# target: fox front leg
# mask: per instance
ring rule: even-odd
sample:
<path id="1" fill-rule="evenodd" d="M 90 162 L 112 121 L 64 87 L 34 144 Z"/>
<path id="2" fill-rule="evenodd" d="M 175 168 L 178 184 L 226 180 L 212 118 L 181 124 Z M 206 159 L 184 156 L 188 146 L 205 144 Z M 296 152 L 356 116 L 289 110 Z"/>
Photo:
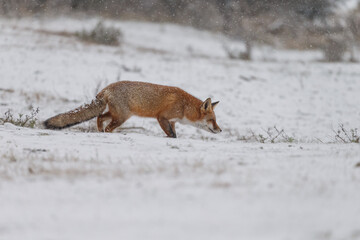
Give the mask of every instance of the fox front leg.
<path id="1" fill-rule="evenodd" d="M 175 123 L 173 122 L 171 122 L 165 118 L 158 117 L 158 119 L 157 119 L 160 125 L 163 130 L 167 135 L 169 137 L 176 138 Z"/>

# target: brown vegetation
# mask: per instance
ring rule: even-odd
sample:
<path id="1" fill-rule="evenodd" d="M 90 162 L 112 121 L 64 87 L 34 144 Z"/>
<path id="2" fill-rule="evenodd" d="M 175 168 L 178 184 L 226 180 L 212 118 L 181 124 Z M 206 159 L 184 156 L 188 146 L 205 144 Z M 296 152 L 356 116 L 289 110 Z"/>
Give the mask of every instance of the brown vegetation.
<path id="1" fill-rule="evenodd" d="M 184 0 L 124 0 L 120 1 L 106 0 L 99 1 L 95 0 L 36 0 L 32 1 L 24 0 L 0 0 L 0 14 L 7 16 L 16 16 L 70 14 L 80 14 L 97 15 L 119 19 L 133 19 L 162 22 L 172 22 L 215 31 L 220 31 L 233 38 L 247 43 L 247 51 L 240 56 L 234 56 L 230 53 L 228 57 L 246 59 L 251 59 L 251 46 L 258 43 L 297 49 L 322 49 L 325 61 L 342 61 L 346 52 L 352 53 L 349 60 L 354 61 L 352 49 L 360 40 L 360 7 L 347 16 L 336 16 L 332 11 L 336 3 L 342 4 L 337 0 L 296 0 L 292 1 L 274 0 L 194 0 L 190 1 Z"/>

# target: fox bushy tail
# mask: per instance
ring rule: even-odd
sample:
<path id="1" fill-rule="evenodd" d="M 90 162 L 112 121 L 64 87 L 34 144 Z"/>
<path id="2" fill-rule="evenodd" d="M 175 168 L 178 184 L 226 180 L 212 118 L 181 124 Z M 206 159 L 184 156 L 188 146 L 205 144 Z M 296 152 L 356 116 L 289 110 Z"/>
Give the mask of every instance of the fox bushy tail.
<path id="1" fill-rule="evenodd" d="M 96 98 L 89 104 L 85 104 L 71 111 L 57 115 L 46 120 L 44 123 L 45 128 L 52 129 L 61 129 L 69 127 L 91 119 L 98 116 L 105 110 L 106 106 L 106 102 L 102 99 Z"/>

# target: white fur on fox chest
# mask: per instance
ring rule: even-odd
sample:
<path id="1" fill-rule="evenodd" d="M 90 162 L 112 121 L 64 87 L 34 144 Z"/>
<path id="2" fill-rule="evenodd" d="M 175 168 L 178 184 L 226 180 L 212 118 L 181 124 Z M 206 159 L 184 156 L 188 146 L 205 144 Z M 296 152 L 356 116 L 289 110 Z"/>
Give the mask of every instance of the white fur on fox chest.
<path id="1" fill-rule="evenodd" d="M 208 129 L 209 127 L 205 119 L 204 120 L 196 121 L 191 121 L 185 117 L 181 119 L 177 118 L 175 118 L 168 120 L 171 122 L 178 122 L 182 124 L 194 126 L 194 127 L 202 129 L 209 131 Z"/>

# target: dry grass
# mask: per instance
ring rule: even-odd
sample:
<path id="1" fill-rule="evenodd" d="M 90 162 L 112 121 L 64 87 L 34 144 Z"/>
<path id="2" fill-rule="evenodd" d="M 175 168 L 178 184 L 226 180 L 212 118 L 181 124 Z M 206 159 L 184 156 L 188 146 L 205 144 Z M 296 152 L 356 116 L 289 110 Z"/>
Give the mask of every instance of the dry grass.
<path id="1" fill-rule="evenodd" d="M 242 134 L 237 131 L 235 131 L 231 129 L 223 129 L 224 133 L 230 138 L 235 138 L 235 140 L 240 141 L 248 142 L 269 143 L 298 143 L 301 141 L 292 135 L 289 135 L 284 129 L 280 129 L 275 126 L 274 127 L 263 129 L 261 129 L 260 133 L 259 131 L 257 132 L 251 129 L 249 129 L 247 134 Z"/>
<path id="2" fill-rule="evenodd" d="M 343 124 L 340 124 L 338 130 L 336 131 L 334 130 L 333 132 L 335 133 L 335 137 L 334 137 L 336 142 L 345 143 L 360 143 L 360 133 L 359 133 L 357 128 L 350 129 L 346 129 Z"/>
<path id="3" fill-rule="evenodd" d="M 45 30 L 41 29 L 35 30 L 31 28 L 23 28 L 23 30 L 32 31 L 42 34 L 47 35 L 51 35 L 69 38 L 76 38 L 86 43 L 98 44 L 112 46 L 120 46 L 122 42 L 123 36 L 121 30 L 113 27 L 108 27 L 103 24 L 100 20 L 91 30 L 87 30 L 83 29 L 82 31 L 75 32 L 57 31 Z"/>
<path id="4" fill-rule="evenodd" d="M 234 139 L 235 141 L 252 142 L 265 143 L 300 143 L 305 142 L 293 135 L 288 134 L 284 129 L 280 129 L 275 126 L 271 128 L 263 129 L 260 131 L 255 131 L 251 129 L 248 130 L 248 133 L 242 135 L 239 131 L 223 128 L 223 134 L 226 134 L 229 139 Z M 332 130 L 334 135 L 330 136 L 330 140 L 328 139 L 322 139 L 314 137 L 310 142 L 317 143 L 327 144 L 340 143 L 348 144 L 349 143 L 360 143 L 360 133 L 357 128 L 345 128 L 343 124 L 339 124 L 339 128 L 336 130 Z M 305 141 L 309 142 L 309 140 Z"/>
<path id="5" fill-rule="evenodd" d="M 39 112 L 39 108 L 33 109 L 35 108 L 32 108 L 30 113 L 29 114 L 25 114 L 21 113 L 17 114 L 17 116 L 10 110 L 9 110 L 5 112 L 3 117 L 0 118 L 0 124 L 10 123 L 17 126 L 30 128 L 34 128 L 37 123 L 37 115 Z"/>
<path id="6" fill-rule="evenodd" d="M 75 35 L 77 38 L 83 41 L 93 43 L 112 46 L 119 46 L 121 42 L 123 36 L 122 32 L 118 29 L 113 27 L 106 27 L 101 21 L 99 22 L 98 22 L 94 28 L 89 31 L 85 30 L 83 30 L 80 32 L 76 32 Z"/>

